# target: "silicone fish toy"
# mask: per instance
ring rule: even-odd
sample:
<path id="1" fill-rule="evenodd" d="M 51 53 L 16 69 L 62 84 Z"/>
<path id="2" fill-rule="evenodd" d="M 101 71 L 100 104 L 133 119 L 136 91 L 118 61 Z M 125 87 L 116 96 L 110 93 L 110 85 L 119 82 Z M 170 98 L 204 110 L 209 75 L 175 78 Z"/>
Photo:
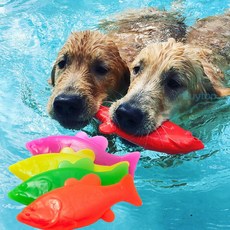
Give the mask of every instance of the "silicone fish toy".
<path id="1" fill-rule="evenodd" d="M 115 164 L 109 166 L 94 164 L 92 160 L 90 159 L 86 159 L 84 162 L 82 160 L 81 163 L 83 162 L 84 164 L 79 164 L 78 162 L 74 163 L 72 163 L 68 161 L 62 161 L 59 165 L 58 167 L 61 168 L 83 168 L 92 170 L 92 171 L 97 173 L 98 172 L 108 172 L 113 170 L 117 168 L 118 166 L 123 165 L 127 168 L 129 167 L 129 163 L 126 161 L 119 162 Z"/>
<path id="2" fill-rule="evenodd" d="M 59 164 L 63 161 L 69 161 L 73 163 L 83 158 L 83 157 L 91 159 L 93 161 L 95 158 L 93 151 L 89 150 L 81 150 L 76 153 L 77 154 L 62 153 L 58 154 L 54 153 L 40 155 L 34 156 L 31 157 L 18 162 L 10 166 L 9 167 L 9 171 L 11 172 L 23 181 L 28 179 L 33 176 L 38 174 L 49 170 L 58 168 Z"/>
<path id="3" fill-rule="evenodd" d="M 78 160 L 74 165 L 67 161 L 61 163 L 63 168 L 56 169 L 47 171 L 34 176 L 19 185 L 7 194 L 10 198 L 23 204 L 28 205 L 40 196 L 54 189 L 64 186 L 65 181 L 70 178 L 74 178 L 79 180 L 88 174 L 93 173 L 100 177 L 102 185 L 109 185 L 117 183 L 126 175 L 128 174 L 128 162 L 121 162 L 116 164 L 116 167 L 113 167 L 110 171 L 96 172 L 94 170 L 94 165 L 91 159 L 86 158 Z"/>
<path id="4" fill-rule="evenodd" d="M 105 165 L 112 165 L 124 161 L 129 161 L 129 172 L 133 177 L 140 156 L 140 152 L 134 152 L 121 156 L 116 155 L 106 152 L 106 148 L 108 147 L 108 142 L 106 138 L 102 136 L 97 136 L 90 138 L 87 134 L 83 132 L 79 132 L 76 136 L 51 136 L 38 139 L 31 141 L 26 144 L 26 148 L 31 152 L 31 154 L 35 155 L 43 153 L 50 153 L 54 152 L 58 153 L 62 149 L 65 147 L 71 147 L 74 151 L 78 151 L 82 149 L 90 149 L 94 152 L 96 157 L 95 162 L 96 164 Z"/>
<path id="5" fill-rule="evenodd" d="M 153 150 L 170 154 L 183 154 L 188 153 L 192 151 L 203 149 L 204 147 L 203 143 L 198 139 L 191 134 L 190 132 L 183 129 L 177 125 L 169 121 L 164 122 L 157 130 L 146 136 L 136 136 L 130 135 L 126 133 L 120 129 L 110 120 L 108 112 L 110 108 L 103 106 L 101 107 L 97 114 L 96 113 L 96 118 L 102 122 L 102 123 L 99 127 L 100 132 L 104 134 L 116 134 L 121 137 L 133 143 L 143 147 L 146 149 Z"/>
<path id="6" fill-rule="evenodd" d="M 17 218 L 19 221 L 36 228 L 50 230 L 67 230 L 83 227 L 92 224 L 102 218 L 104 221 L 111 222 L 114 220 L 115 216 L 110 207 L 118 202 L 125 201 L 137 206 L 142 205 L 142 201 L 137 192 L 131 175 L 127 175 L 117 184 L 105 186 L 101 186 L 100 178 L 93 174 L 89 174 L 79 181 L 73 178 L 69 179 L 65 182 L 65 186 L 51 191 L 43 195 L 22 210 L 22 212 L 18 214 Z"/>

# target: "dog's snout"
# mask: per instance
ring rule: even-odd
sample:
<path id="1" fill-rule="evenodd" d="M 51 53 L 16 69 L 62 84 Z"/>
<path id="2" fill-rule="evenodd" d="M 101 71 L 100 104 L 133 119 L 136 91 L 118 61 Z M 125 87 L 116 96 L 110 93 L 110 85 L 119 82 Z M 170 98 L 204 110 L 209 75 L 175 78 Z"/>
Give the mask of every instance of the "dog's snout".
<path id="1" fill-rule="evenodd" d="M 62 94 L 55 98 L 53 105 L 54 111 L 57 116 L 69 117 L 75 116 L 79 114 L 81 114 L 84 109 L 84 98 L 80 96 L 76 95 L 72 95 Z"/>
<path id="2" fill-rule="evenodd" d="M 123 103 L 117 108 L 114 114 L 114 118 L 113 119 L 116 124 L 122 129 L 128 133 L 135 134 L 137 130 L 142 124 L 144 118 L 144 114 L 140 109 L 133 105 L 129 103 Z"/>

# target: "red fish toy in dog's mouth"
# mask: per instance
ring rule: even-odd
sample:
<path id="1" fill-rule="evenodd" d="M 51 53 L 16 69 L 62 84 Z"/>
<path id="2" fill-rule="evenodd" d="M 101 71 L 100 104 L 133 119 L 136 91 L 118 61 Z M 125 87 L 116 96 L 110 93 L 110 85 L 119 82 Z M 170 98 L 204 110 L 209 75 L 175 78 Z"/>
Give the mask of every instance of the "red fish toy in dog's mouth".
<path id="1" fill-rule="evenodd" d="M 202 141 L 192 135 L 192 133 L 188 131 L 183 129 L 177 125 L 170 121 L 166 121 L 158 128 L 147 136 L 136 136 L 130 135 L 126 133 L 120 129 L 110 120 L 108 112 L 109 112 L 109 108 L 102 105 L 97 113 L 96 118 L 103 123 L 99 127 L 99 131 L 104 134 L 116 134 L 124 139 L 137 145 L 141 146 L 146 149 L 151 150 L 162 152 L 170 154 L 185 154 L 194 151 L 199 150 L 204 148 Z"/>

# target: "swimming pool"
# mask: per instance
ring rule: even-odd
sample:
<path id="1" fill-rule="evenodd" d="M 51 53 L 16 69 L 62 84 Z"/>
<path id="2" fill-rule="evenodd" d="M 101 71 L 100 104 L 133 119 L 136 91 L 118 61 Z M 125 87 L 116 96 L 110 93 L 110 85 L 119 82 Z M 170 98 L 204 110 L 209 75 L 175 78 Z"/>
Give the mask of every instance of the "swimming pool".
<path id="1" fill-rule="evenodd" d="M 0 61 L 1 65 L 0 72 L 1 81 L 0 98 L 0 171 L 0 230 L 17 229 L 23 230 L 31 228 L 16 222 L 16 216 L 24 207 L 7 198 L 7 192 L 20 182 L 8 172 L 7 166 L 30 155 L 25 148 L 25 142 L 44 136 L 59 134 L 74 134 L 74 132 L 63 128 L 56 122 L 48 117 L 46 111 L 46 102 L 51 92 L 47 82 L 57 52 L 68 36 L 70 32 L 74 30 L 95 29 L 98 21 L 112 14 L 131 7 L 136 8 L 147 6 L 155 6 L 169 10 L 174 9 L 179 9 L 186 18 L 186 23 L 191 26 L 197 18 L 202 18 L 210 15 L 222 13 L 225 9 L 230 8 L 230 1 L 209 0 L 180 0 L 176 1 L 138 0 L 131 1 L 127 0 L 98 0 L 73 1 L 61 0 L 44 1 L 34 0 L 0 0 L 0 15 L 1 19 L 0 30 Z M 195 229 L 230 229 L 230 118 L 230 97 L 198 104 L 188 111 L 173 120 L 204 141 L 206 149 L 183 156 L 172 156 L 150 151 L 142 151 L 142 157 L 136 172 L 135 183 L 143 201 L 143 206 L 137 208 L 125 203 L 118 204 L 113 207 L 116 217 L 115 221 L 109 224 L 102 221 L 84 229 L 109 229 L 142 230 Z M 122 154 L 133 149 L 116 138 L 110 146 L 110 151 Z M 93 126 L 89 125 L 84 129 L 89 133 L 94 134 Z"/>

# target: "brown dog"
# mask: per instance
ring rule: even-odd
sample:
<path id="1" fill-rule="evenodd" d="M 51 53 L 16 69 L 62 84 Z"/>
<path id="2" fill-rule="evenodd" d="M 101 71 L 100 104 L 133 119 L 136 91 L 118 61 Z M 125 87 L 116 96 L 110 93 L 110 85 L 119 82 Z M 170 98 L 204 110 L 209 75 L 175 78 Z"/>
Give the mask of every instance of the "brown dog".
<path id="1" fill-rule="evenodd" d="M 128 66 L 133 60 L 139 51 L 147 44 L 154 41 L 166 41 L 169 37 L 173 37 L 178 40 L 182 39 L 185 34 L 185 26 L 182 19 L 175 14 L 164 11 L 159 11 L 152 8 L 132 11 L 120 17 L 114 21 L 105 21 L 100 26 L 106 33 L 106 35 L 95 31 L 73 32 L 59 53 L 53 68 L 51 76 L 52 84 L 54 88 L 48 103 L 48 111 L 52 118 L 56 119 L 63 127 L 77 129 L 86 125 L 98 110 L 100 105 L 106 100 L 111 100 L 112 96 L 121 96 L 122 92 L 126 92 L 129 85 L 129 80 L 130 76 Z"/>
<path id="2" fill-rule="evenodd" d="M 185 108 L 186 103 L 189 107 L 194 102 L 204 99 L 211 99 L 220 96 L 225 96 L 230 95 L 230 88 L 227 88 L 224 83 L 224 71 L 229 68 L 230 60 L 230 36 L 229 32 L 230 24 L 230 14 L 227 13 L 221 16 L 210 17 L 206 19 L 198 21 L 196 25 L 188 31 L 186 44 L 170 39 L 166 42 L 150 44 L 140 52 L 132 64 L 131 83 L 127 94 L 111 106 L 110 115 L 114 122 L 127 132 L 136 135 L 145 135 L 151 132 L 159 126 L 164 121 L 170 117 L 170 113 L 177 107 L 181 106 Z"/>

